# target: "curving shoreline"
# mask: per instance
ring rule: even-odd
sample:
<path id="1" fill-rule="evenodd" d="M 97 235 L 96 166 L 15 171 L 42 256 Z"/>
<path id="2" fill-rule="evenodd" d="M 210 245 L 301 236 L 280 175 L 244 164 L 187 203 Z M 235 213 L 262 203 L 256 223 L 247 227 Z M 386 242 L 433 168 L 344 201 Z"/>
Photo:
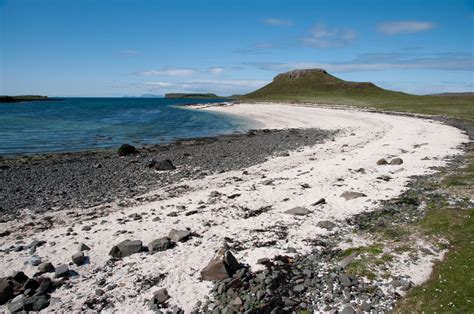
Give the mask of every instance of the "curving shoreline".
<path id="1" fill-rule="evenodd" d="M 257 261 L 261 258 L 271 258 L 277 255 L 307 254 L 319 246 L 310 244 L 307 240 L 327 237 L 345 226 L 345 219 L 372 209 L 382 201 L 395 197 L 403 191 L 411 176 L 432 173 L 432 167 L 445 165 L 448 155 L 461 153 L 458 145 L 469 140 L 458 130 L 435 122 L 373 113 L 289 106 L 276 104 L 260 106 L 241 104 L 223 108 L 207 108 L 247 116 L 260 121 L 268 128 L 302 128 L 310 130 L 316 126 L 327 130 L 344 129 L 334 140 L 294 150 L 287 154 L 245 168 L 245 175 L 242 170 L 210 175 L 187 182 L 190 188 L 176 191 L 158 190 L 161 200 L 140 205 L 126 205 L 117 211 L 113 207 L 91 219 L 79 216 L 69 217 L 66 211 L 57 213 L 57 224 L 49 230 L 19 229 L 26 243 L 32 236 L 48 240 L 58 235 L 62 239 L 54 246 L 38 247 L 38 253 L 57 264 L 69 258 L 71 242 L 83 240 L 93 248 L 89 253 L 91 264 L 75 268 L 81 277 L 73 280 L 72 288 L 54 293 L 62 300 L 50 308 L 84 309 L 82 301 L 74 299 L 76 293 L 95 284 L 90 275 L 107 277 L 107 282 L 117 285 L 107 297 L 110 304 L 120 311 L 147 310 L 142 301 L 151 297 L 152 289 L 142 289 L 132 297 L 127 296 L 134 290 L 133 283 L 137 274 L 166 274 L 159 284 L 167 289 L 171 297 L 168 303 L 189 311 L 211 291 L 211 283 L 199 281 L 199 270 L 205 266 L 215 251 L 225 242 L 232 248 L 238 260 L 250 264 L 252 270 L 264 269 Z M 107 267 L 108 253 L 111 244 L 128 237 L 139 238 L 146 243 L 170 229 L 188 227 L 201 236 L 180 244 L 172 250 L 151 255 L 135 254 L 116 264 L 119 268 Z M 21 252 L 2 252 L 0 258 L 8 270 L 23 269 L 30 274 L 35 268 L 18 263 L 29 256 Z M 2 231 L 6 228 L 13 231 L 12 235 L 2 238 L 3 246 L 16 235 L 15 228 L 33 218 L 26 215 L 23 222 L 14 221 L 1 225 Z M 301 218 L 286 214 L 285 211 L 296 206 L 307 207 L 311 213 Z M 378 166 L 376 162 L 381 158 L 392 159 L 396 157 L 403 157 L 403 165 Z M 347 191 L 358 191 L 367 196 L 347 201 L 339 195 Z M 246 219 L 245 213 L 269 205 L 270 209 Z M 420 272 L 419 282 L 429 274 L 429 269 L 415 266 L 412 270 Z M 330 221 L 336 225 L 332 230 L 314 226 L 323 221 Z M 342 309 L 344 305 L 336 298 L 330 309 Z M 323 196 L 327 203 L 321 206 L 312 205 Z M 380 176 L 391 176 L 391 181 L 377 180 Z M 137 220 L 125 218 L 137 214 L 142 217 Z M 69 227 L 73 228 L 75 234 L 66 235 Z M 126 234 L 116 234 L 123 229 L 133 232 Z M 131 263 L 130 271 L 120 270 Z M 353 307 L 359 306 L 358 300 L 354 300 Z M 93 295 L 93 291 L 86 290 L 86 295 Z M 198 211 L 192 215 L 185 215 L 191 211 Z"/>

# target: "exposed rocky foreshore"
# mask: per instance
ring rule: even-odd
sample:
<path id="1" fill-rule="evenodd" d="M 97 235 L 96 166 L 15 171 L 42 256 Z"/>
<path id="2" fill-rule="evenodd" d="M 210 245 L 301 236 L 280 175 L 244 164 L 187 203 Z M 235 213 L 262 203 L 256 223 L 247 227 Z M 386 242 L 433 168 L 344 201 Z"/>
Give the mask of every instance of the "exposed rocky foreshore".
<path id="1" fill-rule="evenodd" d="M 0 160 L 0 182 L 3 182 L 0 195 L 0 216 L 3 221 L 13 219 L 20 210 L 25 209 L 41 212 L 69 208 L 86 208 L 123 199 L 134 198 L 151 190 L 179 182 L 204 177 L 209 174 L 235 170 L 261 163 L 271 156 L 318 143 L 334 133 L 315 129 L 288 130 L 253 130 L 245 134 L 226 135 L 217 137 L 182 140 L 169 145 L 147 146 L 139 148 L 135 151 L 127 151 L 125 147 L 122 153 L 113 150 L 93 152 L 73 153 Z M 170 160 L 177 170 L 170 172 L 160 172 L 149 164 L 155 161 Z"/>

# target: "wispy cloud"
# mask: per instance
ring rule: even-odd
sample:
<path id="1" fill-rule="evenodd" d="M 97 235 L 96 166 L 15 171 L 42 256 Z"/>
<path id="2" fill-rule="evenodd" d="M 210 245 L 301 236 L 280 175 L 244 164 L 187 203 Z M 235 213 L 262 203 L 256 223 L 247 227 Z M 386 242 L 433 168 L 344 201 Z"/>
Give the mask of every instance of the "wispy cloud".
<path id="1" fill-rule="evenodd" d="M 267 25 L 276 26 L 284 26 L 288 27 L 293 25 L 293 21 L 288 19 L 270 18 L 265 18 L 267 19 L 263 19 L 262 22 L 263 23 Z"/>
<path id="2" fill-rule="evenodd" d="M 357 39 L 357 32 L 351 29 L 347 28 L 330 28 L 322 23 L 318 23 L 309 30 L 309 34 L 301 39 L 304 45 L 317 48 L 338 48 L 347 46 L 353 42 Z"/>
<path id="3" fill-rule="evenodd" d="M 140 54 L 140 52 L 136 50 L 130 49 L 122 49 L 124 50 L 120 50 L 119 53 L 123 56 L 135 56 Z"/>
<path id="4" fill-rule="evenodd" d="M 211 74 L 217 75 L 222 73 L 226 70 L 222 67 L 210 67 L 209 69 L 208 67 L 208 72 Z"/>
<path id="5" fill-rule="evenodd" d="M 421 32 L 430 30 L 436 27 L 436 24 L 431 22 L 421 21 L 394 21 L 390 22 L 386 22 L 382 23 L 377 26 L 377 31 L 384 34 L 388 35 L 407 34 Z"/>
<path id="6" fill-rule="evenodd" d="M 135 73 L 137 74 L 149 77 L 160 76 L 181 77 L 187 77 L 195 75 L 199 72 L 198 71 L 194 69 L 188 68 L 166 68 L 168 69 L 154 70 L 150 70 L 138 72 Z"/>
<path id="7" fill-rule="evenodd" d="M 257 63 L 247 63 L 247 65 L 254 66 L 264 70 L 279 72 L 302 68 L 323 68 L 330 72 L 340 73 L 341 72 L 374 71 L 393 70 L 397 69 L 404 70 L 422 69 L 435 70 L 462 71 L 474 71 L 474 58 L 469 53 L 448 53 L 419 56 L 415 56 L 398 53 L 371 53 L 367 54 L 363 54 L 352 60 L 344 62 L 304 62 L 272 63 L 265 62 Z"/>
<path id="8" fill-rule="evenodd" d="M 188 80 L 190 81 L 174 82 L 167 82 L 163 81 L 153 82 L 144 82 L 147 91 L 156 92 L 154 91 L 167 92 L 211 92 L 224 95 L 228 95 L 238 93 L 245 93 L 256 89 L 268 83 L 268 81 L 260 80 Z"/>

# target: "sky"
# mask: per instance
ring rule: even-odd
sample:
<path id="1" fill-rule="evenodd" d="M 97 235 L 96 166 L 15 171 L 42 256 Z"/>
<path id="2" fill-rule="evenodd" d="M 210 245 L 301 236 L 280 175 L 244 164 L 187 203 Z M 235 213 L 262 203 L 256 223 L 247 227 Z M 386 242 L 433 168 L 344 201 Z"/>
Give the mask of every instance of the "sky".
<path id="1" fill-rule="evenodd" d="M 179 0 L 114 0 L 0 0 L 0 93 L 9 95 L 36 94 L 52 96 L 75 96 L 120 97 L 125 95 L 162 94 L 169 92 L 211 92 L 223 95 L 247 93 L 268 84 L 276 74 L 298 68 L 323 68 L 335 76 L 352 81 L 370 81 L 382 87 L 417 94 L 469 91 L 474 92 L 473 82 L 474 64 L 474 0 L 377 1 L 373 0 L 350 1 L 252 0 L 189 1 Z"/>

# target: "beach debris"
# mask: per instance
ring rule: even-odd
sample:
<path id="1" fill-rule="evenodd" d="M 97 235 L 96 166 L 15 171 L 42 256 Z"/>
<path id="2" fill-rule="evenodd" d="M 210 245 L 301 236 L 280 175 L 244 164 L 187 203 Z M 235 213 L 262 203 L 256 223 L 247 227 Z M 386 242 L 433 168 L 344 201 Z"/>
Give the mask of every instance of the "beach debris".
<path id="1" fill-rule="evenodd" d="M 386 159 L 382 158 L 383 159 L 378 160 L 376 164 L 379 165 L 387 165 L 388 163 Z"/>
<path id="2" fill-rule="evenodd" d="M 52 263 L 50 262 L 42 262 L 38 267 L 38 271 L 42 273 L 52 272 L 55 269 Z"/>
<path id="3" fill-rule="evenodd" d="M 328 230 L 332 230 L 335 226 L 336 228 L 336 224 L 332 222 L 327 220 L 323 220 L 323 221 L 318 222 L 316 226 L 320 228 L 326 229 Z"/>
<path id="4" fill-rule="evenodd" d="M 403 159 L 401 158 L 395 158 L 390 161 L 390 165 L 399 165 L 403 164 Z"/>
<path id="5" fill-rule="evenodd" d="M 232 253 L 224 248 L 221 248 L 214 256 L 205 268 L 201 272 L 201 278 L 204 280 L 217 281 L 232 277 L 235 272 L 241 268 L 241 266 L 232 254 Z"/>
<path id="6" fill-rule="evenodd" d="M 304 184 L 300 184 L 301 188 L 303 189 L 307 189 L 311 187 L 308 183 L 302 183 Z"/>
<path id="7" fill-rule="evenodd" d="M 153 252 L 164 251 L 172 247 L 172 244 L 170 238 L 166 237 L 161 237 L 163 238 L 156 239 L 152 241 L 148 244 L 148 248 L 149 252 Z"/>
<path id="8" fill-rule="evenodd" d="M 340 197 L 343 197 L 346 201 L 362 197 L 366 197 L 367 195 L 363 193 L 359 192 L 347 191 L 341 194 Z"/>
<path id="9" fill-rule="evenodd" d="M 112 247 L 109 253 L 113 258 L 118 259 L 137 253 L 141 251 L 143 247 L 142 242 L 141 240 L 125 240 Z"/>
<path id="10" fill-rule="evenodd" d="M 302 216 L 307 215 L 313 212 L 304 207 L 294 207 L 294 208 L 287 210 L 283 213 L 298 216 Z"/>
<path id="11" fill-rule="evenodd" d="M 119 157 L 120 156 L 126 156 L 132 154 L 137 153 L 137 151 L 135 147 L 129 144 L 122 144 L 118 150 Z"/>
<path id="12" fill-rule="evenodd" d="M 175 243 L 179 242 L 183 242 L 187 241 L 190 237 L 191 236 L 191 232 L 188 230 L 179 230 L 173 229 L 170 231 L 168 236 L 171 241 L 171 242 Z"/>
<path id="13" fill-rule="evenodd" d="M 319 200 L 312 204 L 314 206 L 323 205 L 327 203 L 325 199 L 326 198 L 320 198 Z"/>
<path id="14" fill-rule="evenodd" d="M 73 254 L 71 258 L 74 264 L 78 265 L 76 266 L 80 266 L 84 263 L 85 257 L 83 251 L 80 251 L 80 252 Z"/>

